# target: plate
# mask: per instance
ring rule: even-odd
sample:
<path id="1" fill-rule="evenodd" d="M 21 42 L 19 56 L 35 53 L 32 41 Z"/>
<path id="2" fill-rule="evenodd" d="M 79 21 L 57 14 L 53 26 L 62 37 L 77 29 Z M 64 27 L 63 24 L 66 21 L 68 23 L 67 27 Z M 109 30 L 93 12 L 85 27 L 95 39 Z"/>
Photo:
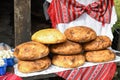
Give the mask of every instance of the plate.
<path id="1" fill-rule="evenodd" d="M 44 75 L 58 72 L 67 70 L 76 69 L 76 68 L 63 68 L 56 66 L 52 65 L 47 69 L 39 72 L 27 73 L 23 73 L 19 72 L 17 66 L 19 65 L 15 64 L 14 66 L 14 70 L 15 74 L 21 77 L 27 77 L 40 75 Z M 85 62 L 85 64 L 77 68 L 80 68 L 81 68 L 93 66 L 101 64 L 111 63 L 114 62 L 120 62 L 120 57 L 118 56 L 116 56 L 115 60 L 110 61 L 106 62 L 96 63 L 89 62 Z"/>

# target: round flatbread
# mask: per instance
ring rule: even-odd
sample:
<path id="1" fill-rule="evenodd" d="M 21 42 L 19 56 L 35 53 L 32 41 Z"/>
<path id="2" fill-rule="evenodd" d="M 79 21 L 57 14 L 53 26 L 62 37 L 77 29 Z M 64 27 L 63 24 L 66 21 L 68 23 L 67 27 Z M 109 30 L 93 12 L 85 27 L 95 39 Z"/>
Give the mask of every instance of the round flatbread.
<path id="1" fill-rule="evenodd" d="M 76 68 L 84 64 L 85 62 L 85 57 L 83 55 L 79 54 L 77 55 L 66 55 L 68 56 L 62 55 L 54 55 L 52 59 L 52 64 L 53 64 L 60 67 L 67 68 Z"/>
<path id="2" fill-rule="evenodd" d="M 105 49 L 111 46 L 112 44 L 112 42 L 109 37 L 105 36 L 96 36 L 98 37 L 94 40 L 90 42 L 83 44 L 83 48 L 86 52 L 87 51 L 100 50 Z"/>
<path id="3" fill-rule="evenodd" d="M 92 29 L 88 27 L 82 26 L 77 26 L 75 27 L 71 27 L 67 29 L 66 29 L 64 33 L 68 40 L 70 40 L 76 42 L 82 43 L 90 41 L 95 39 L 96 37 L 96 32 Z"/>
<path id="4" fill-rule="evenodd" d="M 67 40 L 67 41 L 62 43 L 56 44 L 51 45 L 50 48 L 50 52 L 54 53 L 55 54 L 61 54 L 65 55 L 72 54 L 78 54 L 82 52 L 82 46 L 78 43 L 72 42 Z"/>
<path id="5" fill-rule="evenodd" d="M 94 51 L 86 52 L 85 55 L 87 61 L 92 62 L 107 62 L 108 61 L 116 59 L 115 58 L 115 53 L 113 51 L 109 50 L 100 50 L 98 51 Z"/>
<path id="6" fill-rule="evenodd" d="M 48 46 L 45 45 L 38 42 L 30 41 L 28 42 L 27 42 L 20 44 L 19 45 L 15 47 L 14 56 L 19 59 L 22 60 L 33 60 L 41 58 L 47 56 L 49 54 L 49 50 Z"/>
<path id="7" fill-rule="evenodd" d="M 66 41 L 66 36 L 58 30 L 56 29 L 48 28 L 50 29 L 43 29 L 36 32 L 32 35 L 31 39 L 34 41 L 39 42 L 45 44 L 54 44 L 64 42 Z"/>
<path id="8" fill-rule="evenodd" d="M 19 60 L 18 62 L 18 66 L 17 66 L 19 71 L 23 73 L 29 73 L 38 71 L 42 71 L 46 69 L 51 65 L 51 60 L 47 57 L 45 57 L 43 58 L 31 61 L 23 61 Z"/>

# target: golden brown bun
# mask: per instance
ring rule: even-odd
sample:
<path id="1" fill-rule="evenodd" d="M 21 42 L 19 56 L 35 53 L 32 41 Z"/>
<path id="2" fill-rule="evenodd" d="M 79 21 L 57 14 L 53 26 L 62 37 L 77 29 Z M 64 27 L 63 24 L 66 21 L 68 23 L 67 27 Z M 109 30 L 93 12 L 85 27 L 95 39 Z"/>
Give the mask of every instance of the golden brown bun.
<path id="1" fill-rule="evenodd" d="M 60 55 L 54 55 L 52 59 L 52 64 L 53 64 L 60 67 L 69 68 L 75 68 L 80 66 L 84 64 L 85 62 L 85 57 L 83 55 L 79 54 L 80 55 L 66 55 L 68 56 Z"/>
<path id="2" fill-rule="evenodd" d="M 101 50 L 97 51 L 94 51 L 86 52 L 85 56 L 87 61 L 92 62 L 104 62 L 112 60 L 116 59 L 115 58 L 115 53 L 110 50 Z"/>
<path id="3" fill-rule="evenodd" d="M 109 37 L 105 36 L 96 36 L 98 37 L 94 40 L 90 42 L 83 44 L 83 47 L 85 51 L 89 51 L 98 50 L 105 49 L 111 46 L 112 44 L 112 43 Z"/>
<path id="4" fill-rule="evenodd" d="M 34 41 L 40 42 L 44 44 L 54 44 L 64 42 L 66 41 L 66 36 L 58 30 L 56 29 L 48 28 L 50 29 L 43 29 L 36 32 L 32 35 L 31 39 Z"/>
<path id="5" fill-rule="evenodd" d="M 81 43 L 90 41 L 95 39 L 96 37 L 96 32 L 90 28 L 83 26 L 75 26 L 77 27 L 73 27 L 66 29 L 64 33 L 67 38 L 67 39 L 72 41 Z"/>
<path id="6" fill-rule="evenodd" d="M 42 58 L 37 60 L 29 61 L 23 61 L 19 60 L 18 63 L 18 70 L 23 73 L 28 73 L 32 72 L 41 71 L 47 69 L 51 64 L 51 60 L 47 57 Z"/>
<path id="7" fill-rule="evenodd" d="M 45 45 L 38 42 L 30 41 L 31 42 L 26 42 L 19 45 L 15 47 L 14 56 L 19 59 L 22 60 L 33 60 L 41 58 L 47 56 L 49 52 L 49 50 L 48 46 Z"/>
<path id="8" fill-rule="evenodd" d="M 82 52 L 82 46 L 78 43 L 73 42 L 69 41 L 65 41 L 67 42 L 56 44 L 54 44 L 50 46 L 50 51 L 55 54 L 65 54 L 63 55 L 70 54 L 78 54 Z"/>

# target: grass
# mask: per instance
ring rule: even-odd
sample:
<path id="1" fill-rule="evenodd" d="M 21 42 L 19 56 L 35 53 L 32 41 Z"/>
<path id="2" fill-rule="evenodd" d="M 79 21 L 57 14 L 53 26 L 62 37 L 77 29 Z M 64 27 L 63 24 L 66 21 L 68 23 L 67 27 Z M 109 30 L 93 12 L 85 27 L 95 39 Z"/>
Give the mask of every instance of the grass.
<path id="1" fill-rule="evenodd" d="M 112 30 L 114 31 L 114 29 L 119 28 L 120 28 L 120 0 L 114 0 L 115 6 L 116 11 L 118 19 L 115 25 L 114 25 Z"/>
<path id="2" fill-rule="evenodd" d="M 114 0 L 115 6 L 115 7 L 117 14 L 117 15 L 120 20 L 120 0 Z"/>

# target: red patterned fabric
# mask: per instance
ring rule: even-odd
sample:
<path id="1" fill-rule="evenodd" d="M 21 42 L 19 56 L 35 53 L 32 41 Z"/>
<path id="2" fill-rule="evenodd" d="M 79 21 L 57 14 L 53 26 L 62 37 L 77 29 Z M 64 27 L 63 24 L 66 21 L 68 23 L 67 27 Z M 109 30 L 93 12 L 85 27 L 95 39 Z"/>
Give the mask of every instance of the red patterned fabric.
<path id="1" fill-rule="evenodd" d="M 85 12 L 90 16 L 98 21 L 102 22 L 103 24 L 106 23 L 110 23 L 112 10 L 113 2 L 113 0 L 100 0 L 91 4 L 90 4 L 86 6 L 77 2 L 75 1 L 77 0 L 52 0 L 52 1 L 48 9 L 48 13 L 52 22 L 52 26 L 55 27 L 56 27 L 56 24 L 61 23 L 66 23 L 74 20 L 79 17 Z"/>
<path id="2" fill-rule="evenodd" d="M 100 0 L 96 2 L 89 4 L 86 6 L 77 2 L 75 1 L 77 0 L 52 0 L 52 1 L 48 9 L 48 13 L 52 22 L 52 25 L 55 29 L 56 27 L 56 25 L 60 23 L 67 23 L 74 20 L 79 17 L 84 13 L 86 13 L 93 18 L 98 21 L 104 23 L 102 24 L 109 23 L 110 23 L 111 19 L 112 8 L 113 4 L 113 0 Z M 114 63 L 107 63 L 105 64 L 101 64 L 94 66 L 89 67 L 70 70 L 65 71 L 56 73 L 59 76 L 65 79 L 66 80 L 112 80 L 113 77 L 116 71 L 116 64 Z"/>
<path id="3" fill-rule="evenodd" d="M 14 74 L 10 73 L 6 73 L 5 75 L 1 76 L 0 75 L 0 80 L 21 80 L 23 79 L 18 76 Z"/>
<path id="4" fill-rule="evenodd" d="M 56 73 L 57 75 L 65 79 L 66 80 L 112 80 L 116 71 L 116 64 L 114 63 L 108 63 L 106 64 L 100 64 L 96 66 L 89 67 L 76 69 L 72 70 L 65 71 Z"/>

